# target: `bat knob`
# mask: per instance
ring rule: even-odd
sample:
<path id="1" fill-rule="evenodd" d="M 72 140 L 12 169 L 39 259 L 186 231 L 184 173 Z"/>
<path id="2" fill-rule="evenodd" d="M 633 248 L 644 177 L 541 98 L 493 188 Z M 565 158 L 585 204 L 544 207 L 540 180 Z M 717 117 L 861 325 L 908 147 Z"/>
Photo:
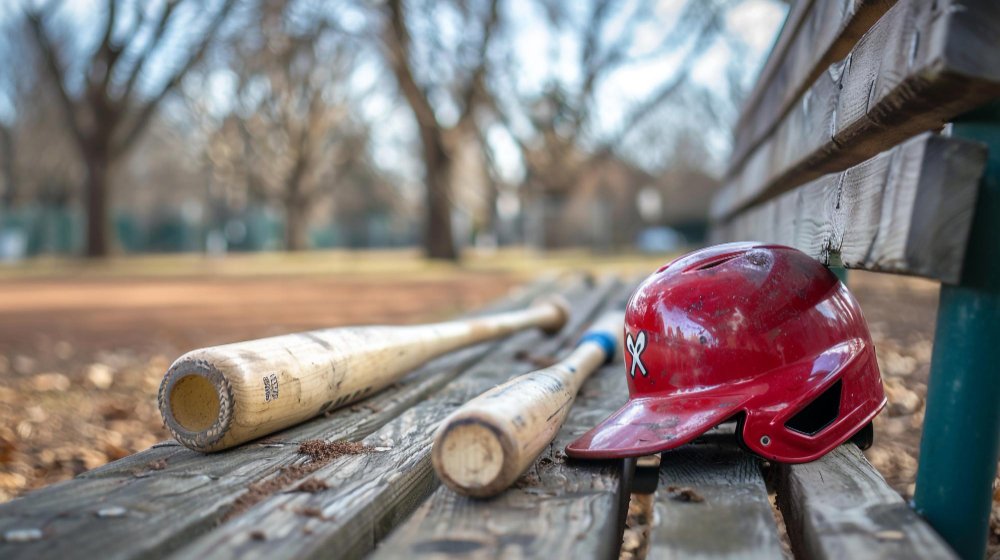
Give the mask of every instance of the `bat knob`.
<path id="1" fill-rule="evenodd" d="M 569 302 L 561 296 L 557 295 L 549 295 L 535 300 L 530 307 L 535 308 L 543 308 L 547 307 L 552 308 L 554 312 L 551 319 L 540 325 L 541 330 L 548 335 L 552 335 L 556 334 L 563 328 L 570 318 L 571 312 L 571 308 Z"/>
<path id="2" fill-rule="evenodd" d="M 505 433 L 487 421 L 475 418 L 464 418 L 448 422 L 438 434 L 433 445 L 432 460 L 436 471 L 444 484 L 459 494 L 474 497 L 490 497 L 502 491 L 519 475 L 512 459 L 513 443 Z"/>

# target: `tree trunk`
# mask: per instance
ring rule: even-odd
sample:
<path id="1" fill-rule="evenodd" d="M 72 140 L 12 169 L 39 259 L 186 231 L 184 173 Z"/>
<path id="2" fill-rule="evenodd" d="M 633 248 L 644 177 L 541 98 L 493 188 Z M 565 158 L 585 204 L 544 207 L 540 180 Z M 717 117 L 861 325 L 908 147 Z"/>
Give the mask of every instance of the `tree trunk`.
<path id="1" fill-rule="evenodd" d="M 426 172 L 426 216 L 424 245 L 425 255 L 431 259 L 458 261 L 459 257 L 452 230 L 450 191 L 451 159 L 441 144 L 428 138 L 426 133 L 423 138 Z"/>
<path id="2" fill-rule="evenodd" d="M 308 248 L 307 233 L 304 205 L 298 203 L 293 201 L 288 201 L 285 206 L 285 247 L 286 251 L 302 251 Z"/>
<path id="3" fill-rule="evenodd" d="M 108 183 L 109 157 L 108 150 L 89 150 L 84 159 L 87 170 L 85 189 L 85 199 L 87 222 L 86 228 L 87 234 L 85 245 L 85 253 L 87 257 L 94 258 L 106 257 L 109 253 L 108 232 L 110 225 L 108 219 Z"/>
<path id="4" fill-rule="evenodd" d="M 15 165 L 15 148 L 14 144 L 13 133 L 10 128 L 0 124 L 0 158 L 2 158 L 4 168 L 3 177 L 4 187 L 0 199 L 0 204 L 5 209 L 11 209 L 17 194 L 17 179 Z"/>

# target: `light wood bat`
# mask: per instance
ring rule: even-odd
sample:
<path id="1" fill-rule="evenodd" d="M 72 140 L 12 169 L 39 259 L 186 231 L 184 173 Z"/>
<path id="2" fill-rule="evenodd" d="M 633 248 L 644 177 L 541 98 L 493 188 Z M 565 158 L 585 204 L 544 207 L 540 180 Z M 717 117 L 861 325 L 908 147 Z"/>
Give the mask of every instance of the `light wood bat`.
<path id="1" fill-rule="evenodd" d="M 489 497 L 498 494 L 510 486 L 530 465 L 553 439 L 563 423 L 583 382 L 595 371 L 612 359 L 621 343 L 625 317 L 621 310 L 605 314 L 584 334 L 578 347 L 567 357 L 555 365 L 519 376 L 482 394 L 459 408 L 444 420 L 436 433 L 432 451 L 432 461 L 439 478 L 451 489 L 461 494 L 476 497 Z"/>
<path id="2" fill-rule="evenodd" d="M 522 310 L 442 323 L 411 326 L 370 326 L 335 328 L 267 338 L 195 350 L 179 358 L 167 371 L 159 389 L 159 409 L 167 427 L 179 442 L 192 449 L 204 452 L 218 451 L 269 434 L 366 397 L 393 383 L 410 371 L 434 358 L 457 349 L 534 327 L 553 333 L 562 328 L 568 318 L 568 306 L 560 299 L 549 299 Z"/>

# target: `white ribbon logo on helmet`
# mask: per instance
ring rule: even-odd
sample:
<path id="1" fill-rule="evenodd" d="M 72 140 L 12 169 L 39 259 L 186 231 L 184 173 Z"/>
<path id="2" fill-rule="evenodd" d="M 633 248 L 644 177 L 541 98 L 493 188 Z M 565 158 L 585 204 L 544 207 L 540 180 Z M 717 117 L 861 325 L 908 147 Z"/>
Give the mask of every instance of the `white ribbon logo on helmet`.
<path id="1" fill-rule="evenodd" d="M 630 376 L 634 379 L 637 366 L 644 377 L 648 375 L 647 371 L 642 361 L 641 356 L 646 346 L 646 334 L 641 329 L 633 341 L 631 333 L 627 333 L 626 338 L 626 347 L 631 356 L 632 360 L 630 371 Z"/>

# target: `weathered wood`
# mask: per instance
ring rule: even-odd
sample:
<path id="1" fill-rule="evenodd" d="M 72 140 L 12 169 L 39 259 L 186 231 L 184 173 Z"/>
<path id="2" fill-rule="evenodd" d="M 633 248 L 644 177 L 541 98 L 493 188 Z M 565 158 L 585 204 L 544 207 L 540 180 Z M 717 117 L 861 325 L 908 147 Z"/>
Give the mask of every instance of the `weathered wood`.
<path id="1" fill-rule="evenodd" d="M 176 553 L 178 557 L 245 558 L 303 558 L 326 557 L 334 550 L 339 558 L 357 557 L 371 550 L 379 540 L 419 505 L 438 485 L 429 460 L 432 437 L 440 421 L 465 401 L 498 383 L 535 367 L 517 356 L 526 348 L 547 354 L 554 353 L 572 341 L 576 331 L 599 308 L 611 286 L 570 295 L 576 312 L 562 337 L 547 340 L 535 332 L 521 333 L 503 343 L 489 359 L 478 363 L 439 392 L 413 407 L 362 441 L 376 450 L 369 454 L 339 457 L 313 472 L 310 477 L 320 489 L 314 493 L 291 491 L 275 494 Z"/>
<path id="2" fill-rule="evenodd" d="M 740 210 L 830 172 L 840 171 L 865 160 L 920 132 L 938 129 L 958 115 L 1000 96 L 1000 57 L 985 54 L 1000 51 L 1000 3 L 990 0 L 900 0 L 859 42 L 845 59 L 831 66 L 802 97 L 796 109 L 788 113 L 765 143 L 759 144 L 739 171 L 713 199 L 711 213 L 716 222 L 731 216 Z"/>
<path id="3" fill-rule="evenodd" d="M 283 469 L 300 465 L 308 459 L 297 452 L 299 442 L 310 440 L 353 440 L 363 438 L 438 390 L 498 347 L 499 343 L 489 342 L 443 357 L 414 372 L 399 383 L 351 409 L 345 409 L 250 444 L 219 454 L 207 455 L 189 450 L 171 441 L 88 472 L 75 479 L 45 488 L 0 506 L 0 537 L 11 531 L 42 531 L 42 538 L 30 542 L 10 543 L 0 538 L 0 558 L 70 557 L 132 558 L 162 555 L 213 528 L 253 483 L 273 476 Z M 515 294 L 490 310 L 500 311 L 520 307 L 538 297 L 554 293 L 557 285 L 547 280 Z M 108 510 L 118 515 L 99 517 L 101 510 Z"/>
<path id="4" fill-rule="evenodd" d="M 723 427 L 709 433 L 690 444 L 662 454 L 659 481 L 655 501 L 655 522 L 650 532 L 648 559 L 687 558 L 781 558 L 782 554 L 776 526 L 761 470 L 761 459 L 739 448 L 731 427 Z"/>
<path id="5" fill-rule="evenodd" d="M 547 558 L 598 559 L 617 558 L 622 536 L 622 525 L 628 504 L 632 462 L 615 461 L 587 462 L 569 460 L 562 450 L 567 445 L 623 404 L 628 392 L 620 362 L 604 367 L 587 380 L 563 427 L 554 440 L 515 485 L 492 500 L 478 500 L 461 496 L 442 486 L 396 531 L 377 548 L 372 557 L 376 559 L 452 557 L 471 558 Z"/>
<path id="6" fill-rule="evenodd" d="M 846 444 L 813 463 L 778 466 L 780 477 L 778 491 L 779 506 L 784 518 L 793 549 L 797 556 L 815 559 L 872 558 L 926 558 L 943 559 L 956 557 L 948 546 L 903 500 L 884 480 L 853 444 Z"/>
<path id="7" fill-rule="evenodd" d="M 922 276 L 952 283 L 960 278 L 978 190 L 978 182 L 985 167 L 985 151 L 982 146 L 967 141 L 930 134 L 925 134 L 843 172 L 826 176 L 746 211 L 714 230 L 713 235 L 717 241 L 751 239 L 793 246 L 829 265 L 836 256 L 844 267 Z"/>
<path id="8" fill-rule="evenodd" d="M 894 4 L 896 0 L 801 0 L 794 4 L 753 90 L 743 108 L 735 131 L 730 171 L 738 170 L 753 147 L 766 138 L 802 95 L 831 64 L 845 57 L 868 29 Z"/>

